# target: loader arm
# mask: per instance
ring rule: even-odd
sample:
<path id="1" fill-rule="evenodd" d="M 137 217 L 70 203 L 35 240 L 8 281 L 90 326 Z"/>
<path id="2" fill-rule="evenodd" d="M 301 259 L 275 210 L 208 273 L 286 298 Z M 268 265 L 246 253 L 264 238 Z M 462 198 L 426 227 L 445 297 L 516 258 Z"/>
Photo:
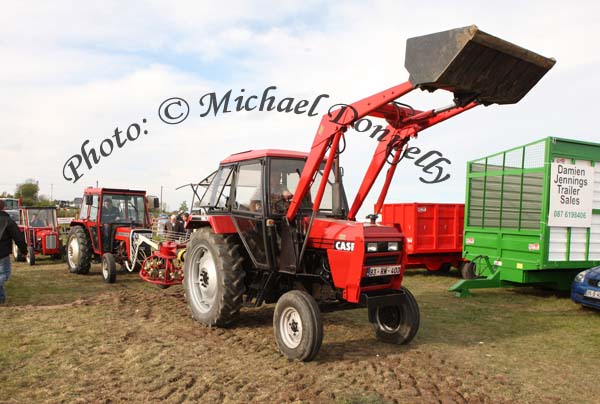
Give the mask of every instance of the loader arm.
<path id="1" fill-rule="evenodd" d="M 301 202 L 306 195 L 318 170 L 324 159 L 326 152 L 330 149 L 336 152 L 329 152 L 321 183 L 313 204 L 313 212 L 318 212 L 325 185 L 336 153 L 340 138 L 349 126 L 392 101 L 410 92 L 415 88 L 410 82 L 406 82 L 356 102 L 346 107 L 340 108 L 332 113 L 323 115 L 308 158 L 303 169 L 295 194 L 288 209 L 287 216 L 288 221 L 292 221 L 296 215 Z M 337 116 L 341 113 L 341 117 Z"/>
<path id="2" fill-rule="evenodd" d="M 286 216 L 289 223 L 295 218 L 302 201 L 309 191 L 324 160 L 325 166 L 312 209 L 314 218 L 319 209 L 333 163 L 337 156 L 340 139 L 348 128 L 367 115 L 387 120 L 386 132 L 380 139 L 368 169 L 348 214 L 348 219 L 353 220 L 386 162 L 392 155 L 392 161 L 376 206 L 377 211 L 381 208 L 404 148 L 409 140 L 423 130 L 481 104 L 509 104 L 518 102 L 543 76 L 555 63 L 555 59 L 547 58 L 486 33 L 473 26 L 407 39 L 405 65 L 410 75 L 408 81 L 336 110 L 323 116 Z M 422 111 L 403 107 L 393 102 L 416 88 L 429 91 L 441 89 L 454 93 L 454 103 L 447 107 Z"/>

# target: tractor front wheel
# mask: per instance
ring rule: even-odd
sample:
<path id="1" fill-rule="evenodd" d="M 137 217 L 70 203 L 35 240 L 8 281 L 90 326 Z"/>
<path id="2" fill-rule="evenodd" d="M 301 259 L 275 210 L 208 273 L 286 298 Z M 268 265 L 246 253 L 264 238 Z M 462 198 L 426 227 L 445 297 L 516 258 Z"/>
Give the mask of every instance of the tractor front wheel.
<path id="1" fill-rule="evenodd" d="M 13 256 L 16 262 L 21 262 L 25 260 L 25 258 L 21 253 L 18 246 L 13 241 Z"/>
<path id="2" fill-rule="evenodd" d="M 206 325 L 224 327 L 230 325 L 237 317 L 243 302 L 243 295 L 245 291 L 243 259 L 239 252 L 240 244 L 237 236 L 216 234 L 209 228 L 204 228 L 193 233 L 191 238 L 187 245 L 186 258 L 184 262 L 184 288 L 186 300 L 194 319 Z"/>
<path id="3" fill-rule="evenodd" d="M 27 254 L 26 259 L 27 263 L 31 266 L 35 265 L 35 251 L 33 247 L 29 246 L 27 249 Z"/>
<path id="4" fill-rule="evenodd" d="M 92 255 L 91 243 L 85 229 L 81 226 L 75 226 L 70 229 L 67 240 L 66 247 L 67 265 L 68 263 L 69 272 L 79 274 L 85 274 L 89 273 Z"/>
<path id="5" fill-rule="evenodd" d="M 410 291 L 406 288 L 402 287 L 403 294 L 398 304 L 394 305 L 377 307 L 375 314 L 375 321 L 373 325 L 376 331 L 376 335 L 378 339 L 386 343 L 403 344 L 409 343 L 414 337 L 418 330 L 420 322 L 420 316 L 418 304 Z"/>
<path id="6" fill-rule="evenodd" d="M 103 278 L 106 283 L 115 283 L 116 281 L 117 274 L 115 256 L 111 253 L 104 253 L 102 257 L 101 267 L 102 269 L 102 274 Z"/>
<path id="7" fill-rule="evenodd" d="M 286 293 L 280 297 L 276 305 L 273 320 L 274 331 L 277 344 L 281 353 L 291 360 L 305 361 L 306 362 L 311 361 L 316 356 L 320 349 L 323 337 L 323 327 L 320 310 L 314 298 L 306 292 L 297 290 L 293 290 Z"/>

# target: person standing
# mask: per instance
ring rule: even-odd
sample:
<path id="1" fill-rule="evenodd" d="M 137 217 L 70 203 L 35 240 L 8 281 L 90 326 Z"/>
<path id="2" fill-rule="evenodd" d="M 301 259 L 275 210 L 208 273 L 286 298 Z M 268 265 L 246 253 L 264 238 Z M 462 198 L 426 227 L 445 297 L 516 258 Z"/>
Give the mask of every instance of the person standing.
<path id="1" fill-rule="evenodd" d="M 167 233 L 167 235 L 175 236 L 177 234 L 175 233 L 179 233 L 183 232 L 183 227 L 180 221 L 177 220 L 177 216 L 173 214 L 170 218 L 170 221 L 165 224 L 165 230 Z"/>
<path id="2" fill-rule="evenodd" d="M 23 255 L 27 255 L 27 246 L 23 235 L 16 224 L 4 210 L 5 204 L 3 200 L 0 200 L 0 304 L 4 304 L 6 300 L 4 285 L 8 280 L 11 274 L 11 267 L 10 254 L 12 250 L 12 246 L 13 240 Z"/>

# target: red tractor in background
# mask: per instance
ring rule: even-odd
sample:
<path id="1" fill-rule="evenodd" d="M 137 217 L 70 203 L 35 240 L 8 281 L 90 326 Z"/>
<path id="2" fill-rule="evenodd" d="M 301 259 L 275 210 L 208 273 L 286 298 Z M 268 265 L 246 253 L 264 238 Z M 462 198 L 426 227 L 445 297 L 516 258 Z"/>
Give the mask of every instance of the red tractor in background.
<path id="1" fill-rule="evenodd" d="M 20 207 L 19 229 L 23 232 L 27 245 L 27 255 L 23 258 L 17 246 L 13 242 L 13 256 L 16 261 L 26 261 L 30 265 L 34 265 L 36 254 L 51 256 L 55 259 L 62 259 L 63 248 L 57 224 L 57 211 L 56 207 Z"/>
<path id="2" fill-rule="evenodd" d="M 129 273 L 139 269 L 143 261 L 151 254 L 150 247 L 137 242 L 141 235 L 152 238 L 151 222 L 145 191 L 122 189 L 100 188 L 85 188 L 79 217 L 71 222 L 66 247 L 68 268 L 71 273 L 87 274 L 90 269 L 92 258 L 99 259 L 102 265 L 102 275 L 105 282 L 114 284 L 117 274 L 116 264 L 121 264 Z M 158 207 L 158 200 L 154 199 L 153 207 Z"/>
<path id="3" fill-rule="evenodd" d="M 21 207 L 21 199 L 4 197 L 0 199 L 0 200 L 4 201 L 5 205 L 5 209 L 4 210 L 11 218 L 14 221 L 18 224 L 20 223 L 20 217 L 19 210 Z"/>
<path id="4" fill-rule="evenodd" d="M 228 326 L 234 322 L 242 306 L 256 306 L 277 301 L 273 321 L 275 335 L 280 351 L 290 359 L 309 361 L 317 355 L 323 338 L 321 310 L 366 307 L 378 338 L 387 342 L 405 344 L 412 340 L 418 330 L 420 318 L 418 305 L 412 294 L 403 286 L 402 247 L 404 240 L 400 226 L 377 225 L 376 221 L 397 166 L 409 140 L 427 128 L 479 105 L 517 103 L 556 62 L 480 31 L 475 25 L 411 39 L 407 40 L 405 65 L 410 74 L 409 81 L 324 115 L 309 153 L 279 150 L 260 150 L 234 154 L 222 161 L 217 171 L 203 181 L 207 186 L 200 202 L 204 215 L 192 215 L 187 228 L 196 227 L 187 246 L 184 264 L 184 287 L 187 303 L 195 319 L 209 326 Z M 385 119 L 387 124 L 353 203 L 349 206 L 344 191 L 340 158 L 345 146 L 345 132 L 366 116 Z M 454 103 L 445 107 L 420 111 L 395 100 L 417 88 L 430 91 L 441 89 L 454 93 Z M 356 222 L 356 215 L 386 162 L 389 164 L 384 184 L 369 223 Z"/>

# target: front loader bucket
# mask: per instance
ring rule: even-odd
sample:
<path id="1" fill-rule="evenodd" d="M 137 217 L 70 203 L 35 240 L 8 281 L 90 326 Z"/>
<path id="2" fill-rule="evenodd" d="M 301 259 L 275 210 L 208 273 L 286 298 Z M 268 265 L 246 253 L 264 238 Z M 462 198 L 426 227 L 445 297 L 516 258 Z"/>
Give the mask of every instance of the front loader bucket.
<path id="1" fill-rule="evenodd" d="M 410 75 L 409 81 L 416 87 L 431 91 L 442 89 L 452 91 L 459 102 L 462 100 L 467 102 L 474 99 L 483 104 L 508 104 L 517 103 L 544 75 L 555 63 L 555 59 L 547 58 L 479 30 L 475 24 L 467 27 L 460 28 L 408 39 L 406 46 L 405 66 Z"/>

